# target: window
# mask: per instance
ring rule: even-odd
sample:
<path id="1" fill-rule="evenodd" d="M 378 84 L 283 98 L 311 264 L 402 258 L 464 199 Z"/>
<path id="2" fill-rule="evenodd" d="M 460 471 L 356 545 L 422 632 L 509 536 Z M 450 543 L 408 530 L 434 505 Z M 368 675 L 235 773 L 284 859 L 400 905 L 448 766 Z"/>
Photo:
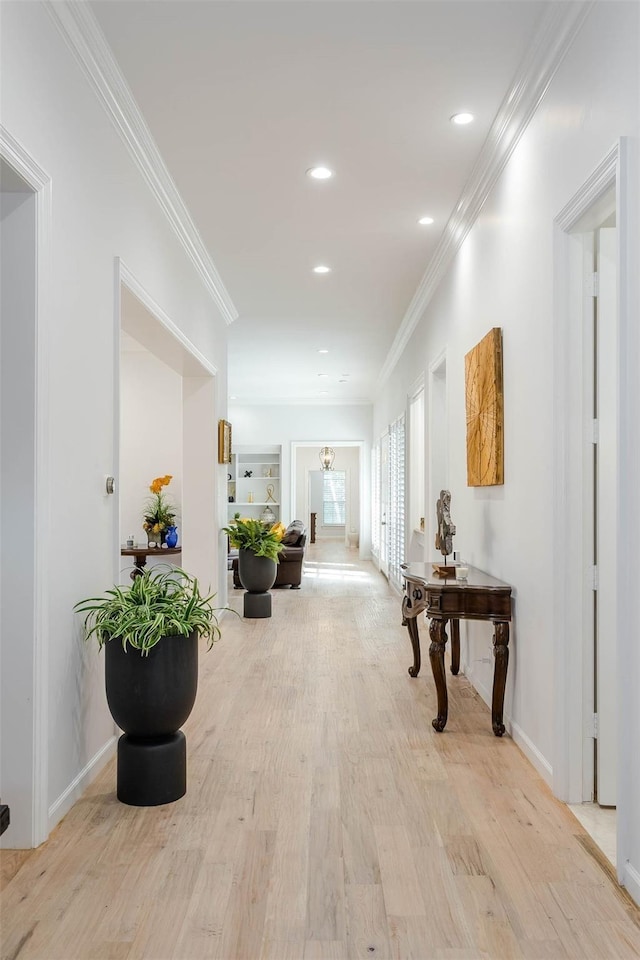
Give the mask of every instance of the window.
<path id="1" fill-rule="evenodd" d="M 324 471 L 323 476 L 323 526 L 344 526 L 346 522 L 346 471 Z"/>

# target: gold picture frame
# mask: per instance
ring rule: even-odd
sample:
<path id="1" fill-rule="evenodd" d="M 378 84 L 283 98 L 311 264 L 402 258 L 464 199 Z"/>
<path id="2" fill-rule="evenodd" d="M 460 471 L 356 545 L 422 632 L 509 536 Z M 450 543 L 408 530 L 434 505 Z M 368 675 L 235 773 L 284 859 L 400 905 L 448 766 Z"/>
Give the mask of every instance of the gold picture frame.
<path id="1" fill-rule="evenodd" d="M 467 444 L 467 486 L 500 485 L 504 483 L 504 451 L 503 446 L 504 424 L 503 372 L 502 351 L 502 328 L 493 328 L 465 357 L 466 440 Z"/>
<path id="2" fill-rule="evenodd" d="M 225 420 L 220 419 L 218 423 L 218 462 L 221 464 L 226 464 L 231 462 L 232 446 L 232 428 L 230 423 Z"/>

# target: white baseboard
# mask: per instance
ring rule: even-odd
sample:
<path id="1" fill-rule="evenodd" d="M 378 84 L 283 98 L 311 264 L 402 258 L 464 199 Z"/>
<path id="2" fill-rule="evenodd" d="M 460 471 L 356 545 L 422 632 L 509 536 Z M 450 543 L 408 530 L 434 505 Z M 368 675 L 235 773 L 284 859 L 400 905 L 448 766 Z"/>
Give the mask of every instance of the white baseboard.
<path id="1" fill-rule="evenodd" d="M 115 752 L 119 735 L 113 735 L 85 766 L 64 791 L 49 808 L 48 815 L 48 829 L 49 833 L 66 814 L 80 797 L 110 759 Z"/>
<path id="2" fill-rule="evenodd" d="M 512 718 L 505 714 L 503 720 L 506 730 L 549 787 L 552 788 L 553 774 L 552 766 L 526 734 Z M 462 667 L 462 671 L 486 704 L 491 708 L 492 696 L 492 691 L 477 680 L 466 663 Z"/>
<path id="3" fill-rule="evenodd" d="M 640 906 L 640 873 L 628 860 L 623 867 L 622 876 L 622 884 L 634 901 Z"/>
<path id="4" fill-rule="evenodd" d="M 509 719 L 509 724 L 505 719 L 505 723 L 514 741 L 544 780 L 551 790 L 553 785 L 553 770 L 551 765 L 521 728 L 513 721 Z"/>

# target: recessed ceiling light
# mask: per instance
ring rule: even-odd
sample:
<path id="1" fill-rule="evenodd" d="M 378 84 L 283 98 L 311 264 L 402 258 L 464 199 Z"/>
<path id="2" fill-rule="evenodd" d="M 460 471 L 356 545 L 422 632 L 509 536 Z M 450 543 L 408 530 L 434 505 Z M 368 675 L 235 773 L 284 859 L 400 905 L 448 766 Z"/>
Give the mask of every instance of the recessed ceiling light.
<path id="1" fill-rule="evenodd" d="M 237 397 L 235 396 L 230 396 L 229 399 L 232 400 L 232 401 L 237 399 Z"/>
<path id="2" fill-rule="evenodd" d="M 313 272 L 317 274 L 326 274 L 331 272 L 331 268 L 325 265 L 319 265 L 313 268 Z"/>
<path id="3" fill-rule="evenodd" d="M 329 376 L 327 373 L 320 373 L 319 372 L 318 377 L 325 378 Z"/>
<path id="4" fill-rule="evenodd" d="M 450 117 L 451 122 L 457 125 L 465 125 L 473 122 L 474 118 L 472 114 L 465 112 L 461 112 Z"/>
<path id="5" fill-rule="evenodd" d="M 317 180 L 326 180 L 332 178 L 334 174 L 332 170 L 325 166 L 319 165 L 320 166 L 313 167 L 307 170 L 307 175 L 311 178 Z"/>
<path id="6" fill-rule="evenodd" d="M 320 354 L 328 354 L 329 351 L 326 349 L 321 349 L 317 351 Z"/>
<path id="7" fill-rule="evenodd" d="M 434 218 L 427 216 L 423 216 L 418 220 L 418 224 L 423 225 L 430 225 L 434 223 Z"/>
<path id="8" fill-rule="evenodd" d="M 320 390 L 319 395 L 328 395 L 329 392 L 327 391 L 321 391 Z"/>
<path id="9" fill-rule="evenodd" d="M 338 380 L 339 383 L 345 383 L 349 381 L 345 378 L 343 378 Z"/>

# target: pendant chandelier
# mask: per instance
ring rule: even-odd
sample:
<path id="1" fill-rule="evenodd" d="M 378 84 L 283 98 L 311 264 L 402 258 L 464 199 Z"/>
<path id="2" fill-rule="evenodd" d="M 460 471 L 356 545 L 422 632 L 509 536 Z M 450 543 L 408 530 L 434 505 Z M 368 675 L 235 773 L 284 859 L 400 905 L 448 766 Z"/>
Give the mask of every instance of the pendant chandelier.
<path id="1" fill-rule="evenodd" d="M 333 449 L 325 445 L 321 450 L 319 454 L 320 461 L 322 466 L 322 470 L 327 471 L 333 470 L 333 466 L 335 458 L 335 453 Z"/>

